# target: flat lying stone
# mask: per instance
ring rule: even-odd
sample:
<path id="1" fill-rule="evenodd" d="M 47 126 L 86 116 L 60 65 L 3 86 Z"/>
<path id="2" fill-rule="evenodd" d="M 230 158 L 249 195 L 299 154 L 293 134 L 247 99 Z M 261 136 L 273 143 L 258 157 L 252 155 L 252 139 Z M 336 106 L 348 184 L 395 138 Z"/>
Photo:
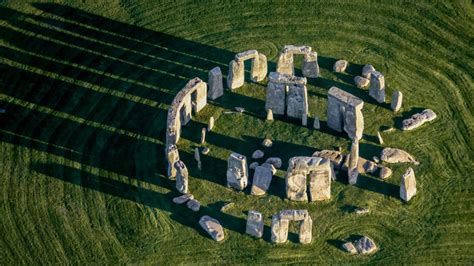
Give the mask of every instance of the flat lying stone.
<path id="1" fill-rule="evenodd" d="M 382 137 L 379 131 L 377 132 L 377 136 L 379 144 L 383 144 L 384 142 Z"/>
<path id="2" fill-rule="evenodd" d="M 377 249 L 377 247 L 374 241 L 370 238 L 366 236 L 361 237 L 361 238 L 354 242 L 354 245 L 356 249 L 359 254 L 369 254 L 374 253 Z"/>
<path id="3" fill-rule="evenodd" d="M 223 212 L 224 212 L 229 209 L 233 207 L 235 205 L 234 202 L 229 202 L 227 203 L 221 207 L 220 211 Z"/>
<path id="4" fill-rule="evenodd" d="M 268 163 L 264 163 L 260 166 L 268 168 L 270 171 L 271 169 L 271 171 L 273 175 L 276 174 L 277 170 L 274 166 L 273 164 Z"/>
<path id="5" fill-rule="evenodd" d="M 380 168 L 379 176 L 381 179 L 385 179 L 390 177 L 392 174 L 392 170 L 389 168 L 384 166 Z"/>
<path id="6" fill-rule="evenodd" d="M 247 222 L 246 227 L 246 233 L 255 237 L 260 238 L 263 236 L 263 230 L 264 226 L 263 221 L 263 217 L 261 213 L 256 211 L 250 210 L 248 214 Z"/>
<path id="7" fill-rule="evenodd" d="M 216 241 L 220 241 L 224 240 L 224 231 L 218 220 L 214 219 L 209 216 L 205 215 L 204 217 L 203 215 L 199 221 L 199 223 L 204 230 Z"/>
<path id="8" fill-rule="evenodd" d="M 357 254 L 357 251 L 352 242 L 347 242 L 343 244 L 342 247 L 345 251 L 351 254 Z"/>
<path id="9" fill-rule="evenodd" d="M 320 151 L 314 152 L 312 156 L 315 157 L 319 157 L 324 158 L 330 160 L 333 165 L 335 169 L 340 169 L 345 156 L 339 151 L 331 150 L 322 150 Z"/>
<path id="10" fill-rule="evenodd" d="M 255 170 L 258 165 L 259 167 L 259 163 L 257 162 L 253 162 L 249 165 L 249 169 L 254 170 Z"/>
<path id="11" fill-rule="evenodd" d="M 192 211 L 197 212 L 200 210 L 200 205 L 199 201 L 198 201 L 194 199 L 190 199 L 187 203 L 187 207 L 192 210 Z"/>
<path id="12" fill-rule="evenodd" d="M 267 148 L 268 148 L 272 147 L 273 143 L 272 142 L 270 139 L 267 138 L 263 140 L 262 145 Z"/>
<path id="13" fill-rule="evenodd" d="M 185 203 L 189 200 L 193 199 L 193 195 L 191 194 L 183 194 L 183 195 L 173 198 L 173 202 L 177 204 L 181 204 Z"/>
<path id="14" fill-rule="evenodd" d="M 403 120 L 401 129 L 405 131 L 410 130 L 412 130 L 419 127 L 424 124 L 424 123 L 429 122 L 437 118 L 437 117 L 436 113 L 432 110 L 430 109 L 426 109 L 420 113 L 415 114 L 410 117 L 410 118 Z"/>
<path id="15" fill-rule="evenodd" d="M 257 150 L 253 152 L 252 157 L 254 159 L 259 159 L 263 157 L 264 157 L 264 153 L 260 150 Z"/>
<path id="16" fill-rule="evenodd" d="M 381 153 L 380 159 L 385 162 L 388 163 L 414 163 L 415 165 L 420 164 L 413 157 L 413 156 L 403 150 L 395 148 L 384 148 Z"/>
<path id="17" fill-rule="evenodd" d="M 370 82 L 370 80 L 366 78 L 360 76 L 356 76 L 354 79 L 354 81 L 355 85 L 359 88 L 362 88 L 368 86 Z"/>
<path id="18" fill-rule="evenodd" d="M 266 160 L 266 163 L 272 164 L 274 167 L 278 169 L 281 168 L 282 164 L 282 162 L 281 158 L 277 157 L 271 157 Z"/>
<path id="19" fill-rule="evenodd" d="M 368 79 L 372 78 L 371 77 L 371 73 L 376 70 L 375 69 L 372 65 L 368 64 L 364 66 L 362 70 L 362 76 Z"/>
<path id="20" fill-rule="evenodd" d="M 269 187 L 271 183 L 272 177 L 272 169 L 264 166 L 257 166 L 254 173 L 253 182 L 251 190 L 251 194 L 254 195 L 260 196 L 265 194 Z"/>
<path id="21" fill-rule="evenodd" d="M 365 208 L 357 208 L 354 212 L 359 215 L 363 214 L 367 214 L 371 211 L 369 209 Z"/>
<path id="22" fill-rule="evenodd" d="M 337 61 L 336 61 L 333 67 L 333 71 L 336 72 L 344 72 L 346 70 L 348 63 L 346 60 L 339 60 Z"/>

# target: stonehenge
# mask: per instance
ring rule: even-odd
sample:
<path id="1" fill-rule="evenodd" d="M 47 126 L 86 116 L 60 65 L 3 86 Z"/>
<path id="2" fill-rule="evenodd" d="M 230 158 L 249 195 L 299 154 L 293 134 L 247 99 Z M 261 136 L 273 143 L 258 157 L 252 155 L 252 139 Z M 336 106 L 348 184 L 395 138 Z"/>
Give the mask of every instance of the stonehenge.
<path id="1" fill-rule="evenodd" d="M 315 51 L 311 51 L 312 48 L 308 46 L 303 46 L 285 45 L 283 49 L 280 52 L 277 64 L 276 72 L 283 74 L 286 74 L 293 77 L 295 73 L 294 68 L 294 55 L 304 55 L 304 59 L 302 69 L 302 73 L 304 77 L 315 78 L 319 76 L 319 67 L 317 58 L 317 54 Z"/>
<path id="2" fill-rule="evenodd" d="M 267 59 L 265 55 L 257 52 L 256 50 L 249 50 L 236 54 L 234 59 L 229 63 L 229 70 L 227 80 L 227 85 L 229 89 L 233 90 L 240 87 L 244 84 L 245 70 L 244 61 L 250 59 L 252 64 L 251 65 L 251 81 L 256 82 L 262 81 L 266 77 L 267 73 Z"/>
<path id="3" fill-rule="evenodd" d="M 225 237 L 223 228 L 219 222 L 219 221 L 209 216 L 205 215 L 200 218 L 199 223 L 200 225 L 212 238 L 213 239 L 218 242 L 222 241 Z"/>
<path id="4" fill-rule="evenodd" d="M 349 156 L 348 173 L 348 183 L 352 185 L 356 184 L 357 182 L 357 178 L 359 173 L 358 170 L 359 150 L 359 146 L 357 138 L 356 140 L 355 138 L 352 142 L 351 148 Z"/>
<path id="5" fill-rule="evenodd" d="M 424 124 L 424 123 L 429 122 L 437 118 L 437 117 L 436 113 L 432 110 L 430 109 L 426 109 L 421 112 L 422 113 L 417 113 L 413 115 L 409 118 L 402 121 L 402 130 L 406 131 L 408 130 L 412 130 L 417 128 Z"/>
<path id="6" fill-rule="evenodd" d="M 362 110 L 364 102 L 358 98 L 336 87 L 331 87 L 328 93 L 327 124 L 330 128 L 339 132 L 345 131 L 351 139 L 356 139 L 358 140 L 362 138 L 364 127 L 364 120 Z"/>
<path id="7" fill-rule="evenodd" d="M 175 167 L 177 171 L 176 180 L 176 188 L 179 192 L 184 194 L 188 193 L 188 171 L 186 166 L 183 161 L 178 161 L 175 163 Z"/>
<path id="8" fill-rule="evenodd" d="M 348 65 L 348 62 L 345 60 L 338 60 L 334 63 L 333 67 L 333 71 L 336 72 L 344 72 L 346 69 Z"/>
<path id="9" fill-rule="evenodd" d="M 286 179 L 286 195 L 288 199 L 295 201 L 308 201 L 307 188 L 307 176 L 310 175 L 309 195 L 311 201 L 317 201 L 326 200 L 330 198 L 332 170 L 330 160 L 318 157 L 292 157 L 289 162 Z"/>
<path id="10" fill-rule="evenodd" d="M 391 108 L 394 112 L 398 112 L 401 108 L 403 99 L 403 95 L 402 92 L 398 91 L 394 91 L 392 95 L 391 102 Z"/>
<path id="11" fill-rule="evenodd" d="M 287 241 L 288 237 L 288 229 L 290 221 L 296 221 L 300 223 L 299 234 L 299 242 L 303 244 L 307 244 L 311 243 L 312 239 L 312 224 L 313 222 L 307 210 L 284 210 L 279 213 L 272 216 L 271 234 L 271 238 L 272 242 L 277 243 L 283 243 Z"/>
<path id="12" fill-rule="evenodd" d="M 175 177 L 176 175 L 176 171 L 175 164 L 178 160 L 179 162 L 179 151 L 176 145 L 172 144 L 173 145 L 169 145 L 166 149 L 166 156 L 168 165 L 167 172 L 168 177 Z"/>
<path id="13" fill-rule="evenodd" d="M 368 86 L 370 82 L 370 80 L 364 77 L 358 76 L 357 75 L 354 79 L 354 82 L 357 88 L 362 88 Z"/>
<path id="14" fill-rule="evenodd" d="M 404 175 L 402 177 L 399 194 L 400 194 L 400 198 L 404 201 L 407 202 L 415 195 L 417 191 L 416 186 L 416 181 L 414 171 L 411 167 L 409 168 L 408 168 Z"/>
<path id="15" fill-rule="evenodd" d="M 228 164 L 226 176 L 227 178 L 227 186 L 239 190 L 243 190 L 247 186 L 248 178 L 247 160 L 245 156 L 239 154 L 234 152 L 229 155 L 228 160 Z"/>
<path id="16" fill-rule="evenodd" d="M 224 95 L 223 88 L 223 86 L 222 75 L 220 67 L 216 67 L 212 69 L 211 69 L 208 74 L 208 88 L 209 86 L 208 97 L 209 99 L 214 100 Z"/>
<path id="17" fill-rule="evenodd" d="M 303 119 L 303 116 L 308 116 L 308 100 L 306 84 L 306 78 L 291 76 L 287 74 L 283 74 L 276 72 L 270 72 L 269 77 L 269 81 L 267 87 L 265 109 L 267 110 L 271 109 L 273 114 L 286 115 L 294 118 Z"/>
<path id="18" fill-rule="evenodd" d="M 264 229 L 263 217 L 261 213 L 256 211 L 251 210 L 248 212 L 248 216 L 246 226 L 246 233 L 255 237 L 260 238 L 263 236 L 263 227 Z"/>
<path id="19" fill-rule="evenodd" d="M 194 198 L 193 195 L 189 194 L 183 194 L 183 195 L 173 198 L 173 200 L 172 201 L 177 204 L 183 204 L 190 200 Z"/>
<path id="20" fill-rule="evenodd" d="M 375 99 L 378 103 L 384 103 L 385 101 L 385 86 L 384 75 L 381 73 L 377 71 L 372 71 L 370 77 L 370 83 L 369 96 L 370 96 Z"/>
<path id="21" fill-rule="evenodd" d="M 269 187 L 271 182 L 273 173 L 272 172 L 271 168 L 267 167 L 263 166 L 256 166 L 254 173 L 252 186 L 251 189 L 251 194 L 254 195 L 260 196 L 265 194 Z"/>

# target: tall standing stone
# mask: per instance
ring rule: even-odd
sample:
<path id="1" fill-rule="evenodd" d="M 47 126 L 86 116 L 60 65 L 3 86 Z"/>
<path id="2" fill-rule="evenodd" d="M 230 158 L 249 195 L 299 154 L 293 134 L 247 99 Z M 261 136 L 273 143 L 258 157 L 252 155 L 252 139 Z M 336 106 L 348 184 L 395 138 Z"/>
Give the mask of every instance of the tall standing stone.
<path id="1" fill-rule="evenodd" d="M 196 146 L 195 150 L 194 157 L 197 163 L 197 166 L 199 170 L 202 170 L 202 165 L 200 157 L 199 147 L 198 149 Z"/>
<path id="2" fill-rule="evenodd" d="M 211 131 L 213 129 L 215 121 L 213 116 L 211 116 L 208 123 L 208 131 Z"/>
<path id="3" fill-rule="evenodd" d="M 257 58 L 252 59 L 252 81 L 257 82 L 262 81 L 266 77 L 268 69 L 267 58 L 264 54 L 258 53 L 258 54 Z M 258 61 L 258 64 L 254 63 Z"/>
<path id="4" fill-rule="evenodd" d="M 375 69 L 372 65 L 368 64 L 367 64 L 363 67 L 362 72 L 362 76 L 368 79 L 372 78 L 371 77 L 371 73 L 376 70 Z"/>
<path id="5" fill-rule="evenodd" d="M 288 86 L 287 105 L 287 116 L 295 118 L 302 118 L 304 114 L 308 115 L 308 103 L 307 90 L 305 85 L 301 84 L 291 84 Z"/>
<path id="6" fill-rule="evenodd" d="M 403 95 L 400 91 L 396 91 L 392 94 L 391 103 L 391 108 L 394 112 L 398 112 L 401 108 L 402 105 Z"/>
<path id="7" fill-rule="evenodd" d="M 289 220 L 285 219 L 281 219 L 279 215 L 277 214 L 272 216 L 271 233 L 271 238 L 272 242 L 277 243 L 283 243 L 287 241 L 288 235 Z"/>
<path id="8" fill-rule="evenodd" d="M 299 237 L 299 242 L 302 244 L 310 244 L 312 240 L 312 226 L 313 222 L 310 216 L 308 215 L 307 215 L 304 220 L 300 222 Z"/>
<path id="9" fill-rule="evenodd" d="M 314 119 L 314 123 L 313 125 L 314 129 L 320 129 L 320 122 L 319 117 L 316 116 Z"/>
<path id="10" fill-rule="evenodd" d="M 329 160 L 326 159 L 319 164 L 318 168 L 311 171 L 309 175 L 310 179 L 309 189 L 310 199 L 312 201 L 319 201 L 326 200 L 330 199 L 331 195 L 331 184 L 332 168 L 331 164 Z"/>
<path id="11" fill-rule="evenodd" d="M 220 241 L 224 240 L 225 237 L 223 228 L 217 220 L 206 215 L 204 217 L 203 215 L 199 221 L 200 226 L 216 241 L 220 242 Z"/>
<path id="12" fill-rule="evenodd" d="M 411 167 L 407 169 L 407 170 L 403 176 L 401 181 L 400 190 L 400 197 L 403 201 L 407 202 L 415 195 L 417 191 L 416 186 L 416 182 L 414 170 Z"/>
<path id="13" fill-rule="evenodd" d="M 201 132 L 201 136 L 200 143 L 203 144 L 205 143 L 206 139 L 206 130 L 207 132 L 206 128 L 202 128 Z"/>
<path id="14" fill-rule="evenodd" d="M 348 173 L 348 183 L 352 185 L 356 184 L 357 183 L 358 173 L 358 169 L 359 149 L 358 140 L 354 139 L 352 142 L 349 158 Z"/>
<path id="15" fill-rule="evenodd" d="M 385 84 L 384 75 L 381 73 L 377 71 L 373 71 L 371 74 L 370 83 L 369 96 L 370 96 L 375 99 L 378 103 L 384 103 L 385 101 Z"/>
<path id="16" fill-rule="evenodd" d="M 208 78 L 208 85 L 209 89 L 208 94 L 208 98 L 214 100 L 222 96 L 223 96 L 223 82 L 222 75 L 220 67 L 215 67 L 209 71 Z"/>
<path id="17" fill-rule="evenodd" d="M 188 180 L 189 176 L 187 168 L 183 161 L 178 161 L 174 164 L 177 170 L 176 181 L 176 187 L 179 192 L 183 194 L 189 193 L 188 192 Z"/>
<path id="18" fill-rule="evenodd" d="M 313 51 L 308 53 L 304 54 L 304 58 L 302 70 L 303 77 L 316 78 L 319 76 L 319 67 L 317 59 L 317 52 Z"/>
<path id="19" fill-rule="evenodd" d="M 232 90 L 242 86 L 244 83 L 244 63 L 239 61 L 233 60 L 229 62 L 229 70 L 228 74 L 227 81 L 228 88 Z"/>
<path id="20" fill-rule="evenodd" d="M 272 109 L 269 108 L 267 111 L 267 113 L 266 120 L 271 121 L 273 121 L 274 120 L 273 115 Z"/>
<path id="21" fill-rule="evenodd" d="M 263 219 L 263 215 L 259 212 L 251 210 L 250 210 L 248 214 L 247 222 L 246 227 L 246 233 L 255 237 L 260 238 L 263 236 L 263 230 L 264 226 Z"/>
<path id="22" fill-rule="evenodd" d="M 234 152 L 229 156 L 228 161 L 228 165 L 226 174 L 227 180 L 227 186 L 240 190 L 243 190 L 247 186 L 248 180 L 248 175 L 247 162 L 246 157 L 240 154 Z"/>

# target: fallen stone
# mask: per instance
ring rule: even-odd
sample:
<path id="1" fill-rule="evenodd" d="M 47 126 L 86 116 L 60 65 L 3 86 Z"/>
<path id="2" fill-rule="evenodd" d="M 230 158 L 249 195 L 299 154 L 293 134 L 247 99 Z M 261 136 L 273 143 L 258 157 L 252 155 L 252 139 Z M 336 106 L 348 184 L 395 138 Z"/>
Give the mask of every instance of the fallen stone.
<path id="1" fill-rule="evenodd" d="M 224 240 L 224 231 L 222 227 L 219 222 L 219 221 L 206 215 L 199 220 L 199 223 L 204 230 L 216 241 L 220 241 Z"/>
<path id="2" fill-rule="evenodd" d="M 401 108 L 402 105 L 403 95 L 400 91 L 397 91 L 393 92 L 391 100 L 391 108 L 394 112 L 398 112 Z"/>
<path id="3" fill-rule="evenodd" d="M 389 133 L 395 131 L 396 129 L 392 127 L 391 127 L 389 128 L 388 128 L 382 131 L 382 132 L 387 133 Z"/>
<path id="4" fill-rule="evenodd" d="M 273 243 L 283 243 L 287 241 L 288 236 L 288 232 L 289 220 L 284 219 L 280 219 L 279 215 L 277 214 L 272 216 L 271 235 L 271 239 Z"/>
<path id="5" fill-rule="evenodd" d="M 366 78 L 360 76 L 356 76 L 354 79 L 354 81 L 355 85 L 359 88 L 362 88 L 368 86 L 370 82 L 370 80 Z"/>
<path id="6" fill-rule="evenodd" d="M 389 178 L 392 174 L 392 170 L 389 168 L 384 166 L 380 168 L 379 175 L 380 178 L 383 179 Z"/>
<path id="7" fill-rule="evenodd" d="M 215 121 L 214 122 L 214 118 L 215 117 L 211 116 L 208 123 L 208 127 L 207 130 L 210 131 L 213 129 Z"/>
<path id="8" fill-rule="evenodd" d="M 267 112 L 266 120 L 271 121 L 273 121 L 274 120 L 273 115 L 272 109 L 268 109 Z"/>
<path id="9" fill-rule="evenodd" d="M 356 208 L 354 212 L 359 215 L 366 214 L 367 214 L 371 211 L 369 209 L 365 208 Z"/>
<path id="10" fill-rule="evenodd" d="M 419 127 L 424 124 L 424 123 L 429 122 L 437 118 L 437 116 L 435 112 L 430 109 L 426 109 L 420 113 L 418 113 L 413 115 L 409 118 L 402 121 L 402 130 L 406 131 L 408 130 L 412 130 Z"/>
<path id="11" fill-rule="evenodd" d="M 235 111 L 237 111 L 238 113 L 242 113 L 246 110 L 242 107 L 235 107 Z"/>
<path id="12" fill-rule="evenodd" d="M 200 205 L 199 201 L 198 201 L 195 199 L 191 199 L 186 203 L 188 208 L 195 212 L 198 212 L 200 209 Z"/>
<path id="13" fill-rule="evenodd" d="M 381 135 L 379 131 L 377 132 L 377 136 L 379 144 L 383 144 L 384 142 Z"/>
<path id="14" fill-rule="evenodd" d="M 220 211 L 223 212 L 224 212 L 229 209 L 233 207 L 235 205 L 234 202 L 229 202 L 227 203 L 221 207 Z"/>
<path id="15" fill-rule="evenodd" d="M 368 79 L 372 78 L 371 77 L 371 73 L 376 70 L 375 69 L 372 65 L 368 64 L 364 66 L 362 70 L 362 76 Z"/>
<path id="16" fill-rule="evenodd" d="M 263 217 L 261 213 L 256 211 L 250 210 L 248 214 L 248 216 L 246 226 L 246 233 L 255 237 L 260 238 L 263 236 L 263 230 L 264 226 L 263 221 Z"/>
<path id="17" fill-rule="evenodd" d="M 314 121 L 313 125 L 314 129 L 320 129 L 320 122 L 319 117 L 315 117 L 314 120 Z"/>
<path id="18" fill-rule="evenodd" d="M 379 157 L 375 156 L 373 156 L 373 160 L 375 163 L 379 163 L 380 161 Z"/>
<path id="19" fill-rule="evenodd" d="M 264 157 L 264 153 L 260 150 L 257 150 L 253 152 L 252 157 L 254 159 L 259 159 L 263 157 Z"/>
<path id="20" fill-rule="evenodd" d="M 345 251 L 351 254 L 357 254 L 357 251 L 352 242 L 347 242 L 343 244 L 342 247 Z"/>
<path id="21" fill-rule="evenodd" d="M 414 159 L 412 155 L 403 150 L 395 148 L 384 148 L 381 153 L 380 158 L 383 161 L 387 163 L 413 163 L 416 165 L 420 164 Z"/>
<path id="22" fill-rule="evenodd" d="M 407 170 L 403 176 L 401 181 L 400 190 L 400 197 L 403 201 L 407 202 L 415 195 L 417 191 L 416 186 L 416 181 L 414 171 L 411 167 L 407 169 Z"/>
<path id="23" fill-rule="evenodd" d="M 255 170 L 256 167 L 260 165 L 259 164 L 258 162 L 253 162 L 249 165 L 249 169 Z"/>
<path id="24" fill-rule="evenodd" d="M 207 155 L 210 151 L 211 150 L 207 147 L 204 147 L 202 150 L 202 154 L 205 155 Z"/>
<path id="25" fill-rule="evenodd" d="M 350 153 L 348 157 L 348 183 L 351 185 L 355 185 L 357 182 L 358 175 L 359 173 L 358 169 L 359 153 L 359 147 L 358 140 L 354 139 L 351 146 Z"/>
<path id="26" fill-rule="evenodd" d="M 268 148 L 272 147 L 273 143 L 272 142 L 270 139 L 267 138 L 263 140 L 262 145 L 267 148 Z"/>
<path id="27" fill-rule="evenodd" d="M 278 169 L 281 168 L 282 164 L 282 162 L 281 158 L 277 157 L 271 157 L 266 160 L 266 163 L 272 164 L 274 167 Z"/>
<path id="28" fill-rule="evenodd" d="M 354 245 L 356 249 L 359 254 L 369 254 L 374 253 L 377 249 L 377 247 L 374 241 L 370 238 L 366 236 L 364 236 L 354 242 Z"/>
<path id="29" fill-rule="evenodd" d="M 373 174 L 374 173 L 378 170 L 378 166 L 377 163 L 374 162 L 366 159 L 359 156 L 357 164 L 357 170 L 359 174 L 364 174 L 369 173 Z M 347 171 L 349 162 L 349 157 L 351 156 L 347 155 L 343 165 L 341 167 L 342 170 Z"/>
<path id="30" fill-rule="evenodd" d="M 199 170 L 202 170 L 202 163 L 200 159 L 200 153 L 199 148 L 196 147 L 195 150 L 194 157 L 197 163 L 197 166 Z"/>
<path id="31" fill-rule="evenodd" d="M 176 197 L 173 198 L 173 202 L 176 204 L 181 204 L 185 203 L 190 200 L 193 199 L 193 195 L 191 194 L 183 194 L 183 195 Z"/>
<path id="32" fill-rule="evenodd" d="M 277 170 L 274 166 L 273 164 L 268 163 L 264 163 L 260 166 L 265 167 L 271 170 L 272 174 L 275 175 L 277 171 Z"/>
<path id="33" fill-rule="evenodd" d="M 348 63 L 346 60 L 339 60 L 337 61 L 336 61 L 333 67 L 333 71 L 336 72 L 344 72 L 346 70 Z"/>
<path id="34" fill-rule="evenodd" d="M 345 157 L 340 151 L 328 150 L 322 150 L 320 151 L 314 152 L 312 155 L 312 157 L 319 157 L 324 158 L 330 160 L 335 170 L 336 169 L 340 169 L 344 160 L 344 156 Z"/>
<path id="35" fill-rule="evenodd" d="M 260 196 L 265 194 L 269 187 L 271 183 L 272 177 L 272 173 L 273 175 L 271 168 L 263 166 L 257 166 L 254 173 L 253 182 L 251 190 L 251 194 L 254 195 Z"/>

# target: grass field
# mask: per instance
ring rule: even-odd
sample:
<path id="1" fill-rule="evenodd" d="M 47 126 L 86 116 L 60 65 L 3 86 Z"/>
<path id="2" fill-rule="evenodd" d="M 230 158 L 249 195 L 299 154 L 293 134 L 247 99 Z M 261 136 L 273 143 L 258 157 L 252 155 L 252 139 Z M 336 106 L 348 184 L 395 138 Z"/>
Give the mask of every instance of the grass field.
<path id="1" fill-rule="evenodd" d="M 473 74 L 474 70 L 474 8 L 471 1 L 449 3 L 337 1 L 275 3 L 180 1 L 114 1 L 107 4 L 95 4 L 106 1 L 68 1 L 64 4 L 4 2 L 0 7 L 0 107 L 7 110 L 0 117 L 0 265 L 20 264 L 177 263 L 308 263 L 327 264 L 372 263 L 385 264 L 416 263 L 473 264 L 474 258 L 474 185 L 472 176 L 474 164 Z M 269 58 L 269 71 L 274 71 L 278 53 L 284 44 L 305 44 L 318 52 L 322 78 L 309 79 L 308 91 L 311 117 L 318 116 L 322 119 L 322 131 L 301 127 L 297 121 L 278 119 L 271 123 L 265 121 L 264 103 L 266 82 L 250 83 L 212 102 L 185 127 L 179 144 L 180 154 L 190 170 L 190 190 L 203 205 L 198 214 L 170 202 L 177 195 L 173 181 L 165 178 L 164 138 L 167 110 L 175 94 L 192 78 L 197 76 L 207 81 L 207 71 L 218 65 L 225 74 L 235 53 L 254 48 Z M 298 155 L 309 156 L 313 151 L 341 146 L 346 153 L 351 144 L 345 135 L 333 133 L 326 125 L 327 90 L 334 85 L 364 100 L 365 131 L 360 146 L 360 156 L 370 159 L 384 147 L 396 147 L 410 151 L 422 164 L 414 166 L 419 193 L 406 205 L 398 197 L 399 182 L 408 165 L 393 165 L 394 174 L 387 181 L 371 176 L 360 176 L 357 186 L 348 186 L 344 180 L 333 183 L 331 200 L 323 203 L 297 203 L 284 200 L 285 172 L 289 158 Z M 226 159 L 232 150 L 250 156 L 266 136 L 274 139 L 274 148 L 264 150 L 266 154 L 283 157 L 284 165 L 274 178 L 268 195 L 260 198 L 249 195 L 249 189 L 239 193 L 226 189 Z M 292 225 L 288 243 L 276 246 L 270 242 L 271 215 L 288 208 L 308 208 L 314 222 L 312 245 L 297 244 L 296 226 Z M 404 93 L 403 110 L 397 114 L 368 97 L 367 90 L 357 89 L 351 80 L 367 62 L 385 74 L 388 96 L 397 89 Z M 439 115 L 437 120 L 414 131 L 383 133 L 384 145 L 378 145 L 376 134 L 380 128 L 400 125 L 401 120 L 424 108 L 431 108 Z M 359 235 L 370 235 L 381 249 L 370 256 L 351 256 L 340 249 L 341 242 Z M 193 151 L 210 116 L 216 117 L 216 129 L 208 134 L 206 146 L 210 147 L 211 153 L 203 158 L 203 171 L 198 171 L 193 158 Z M 222 243 L 213 242 L 196 223 L 204 213 L 217 218 L 225 228 L 226 240 Z M 260 210 L 265 216 L 264 239 L 255 239 L 245 234 L 246 210 Z M 332 73 L 333 62 L 341 57 L 351 62 L 346 74 Z M 371 214 L 359 217 L 349 212 L 355 206 L 371 208 Z M 247 108 L 243 115 L 221 113 L 236 106 Z M 218 210 L 227 201 L 235 202 L 235 207 L 223 213 Z M 300 67 L 303 58 L 297 58 L 295 66 Z"/>

